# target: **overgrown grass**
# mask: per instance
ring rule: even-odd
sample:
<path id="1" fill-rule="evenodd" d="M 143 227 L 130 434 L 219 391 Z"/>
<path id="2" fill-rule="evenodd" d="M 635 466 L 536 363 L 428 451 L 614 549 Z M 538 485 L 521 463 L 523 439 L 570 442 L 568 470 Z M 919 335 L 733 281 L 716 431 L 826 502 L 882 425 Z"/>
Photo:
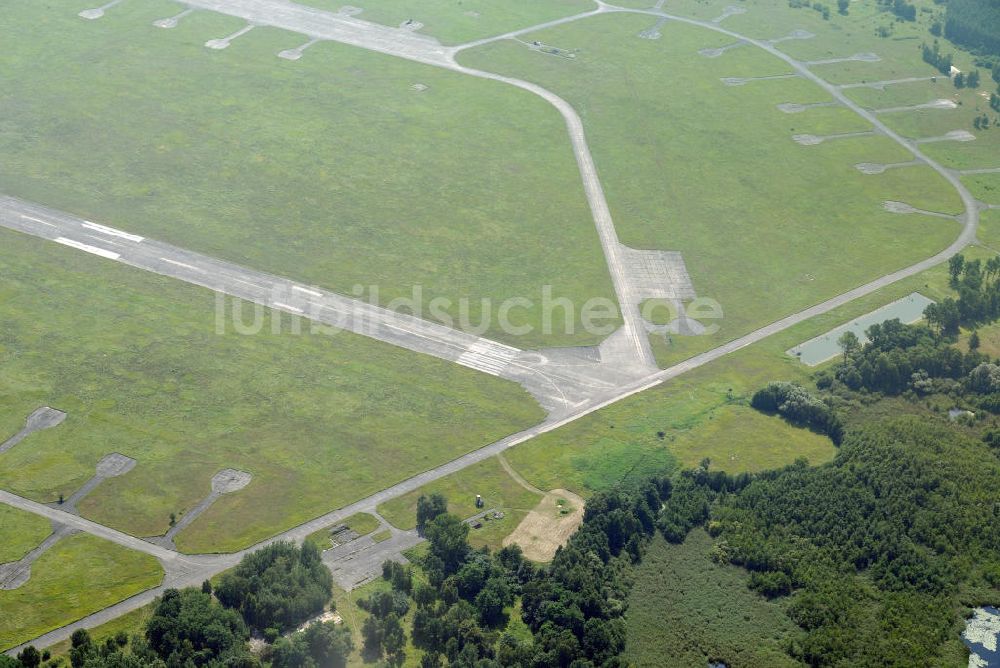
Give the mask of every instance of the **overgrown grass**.
<path id="1" fill-rule="evenodd" d="M 470 517 L 484 510 L 496 508 L 504 513 L 504 519 L 492 519 L 484 521 L 482 528 L 470 530 L 469 541 L 474 547 L 486 545 L 494 549 L 501 547 L 503 539 L 513 531 L 528 512 L 539 502 L 542 497 L 522 487 L 506 472 L 495 457 L 441 479 L 411 493 L 391 500 L 379 506 L 377 511 L 389 522 L 402 529 L 410 529 L 416 527 L 416 508 L 418 497 L 425 494 L 442 493 L 448 500 L 449 512 L 463 518 Z M 483 496 L 484 508 L 476 508 L 475 499 L 477 494 Z"/>
<path id="2" fill-rule="evenodd" d="M 209 494 L 211 477 L 222 468 L 240 468 L 255 476 L 247 488 L 221 498 L 176 539 L 179 547 L 187 552 L 236 550 L 541 420 L 544 412 L 518 385 L 345 332 L 334 335 L 265 331 L 255 336 L 216 333 L 212 293 L 7 230 L 0 230 L 4 251 L 0 252 L 2 347 L 0 385 L 0 428 L 12 434 L 34 408 L 46 404 L 67 411 L 68 419 L 59 427 L 35 434 L 2 456 L 0 486 L 42 502 L 55 501 L 61 492 L 67 497 L 93 474 L 95 463 L 111 451 L 137 458 L 139 464 L 126 475 L 105 481 L 79 505 L 84 516 L 136 535 L 158 535 L 167 531 L 170 512 L 181 514 Z"/>
<path id="3" fill-rule="evenodd" d="M 981 211 L 980 218 L 980 225 L 977 236 L 981 243 L 996 252 L 1000 252 L 1000 209 Z"/>
<path id="4" fill-rule="evenodd" d="M 151 26 L 153 20 L 176 13 L 182 6 L 160 0 L 118 5 L 99 21 L 81 21 L 76 1 L 10 2 L 0 18 L 5 44 L 0 60 L 5 82 L 0 92 L 0 192 L 47 204 L 99 222 L 350 295 L 360 285 L 363 298 L 384 304 L 421 293 L 425 317 L 435 317 L 429 302 L 439 296 L 443 321 L 485 324 L 488 336 L 506 337 L 497 320 L 500 302 L 513 297 L 530 298 L 535 305 L 511 310 L 512 325 L 532 325 L 532 334 L 507 337 L 517 347 L 598 343 L 577 322 L 572 334 L 558 321 L 551 332 L 543 331 L 542 285 L 576 302 L 614 294 L 562 117 L 542 99 L 516 88 L 332 42 L 317 43 L 296 63 L 276 58 L 277 52 L 301 44 L 304 37 L 260 26 L 221 52 L 204 48 L 205 40 L 221 37 L 245 25 L 237 19 L 199 10 L 170 31 Z M 524 15 L 545 13 L 533 3 L 522 3 Z M 481 299 L 492 300 L 491 320 L 485 318 Z M 546 0 L 547 7 L 572 6 L 571 0 Z"/>
<path id="5" fill-rule="evenodd" d="M 20 559 L 37 546 L 51 533 L 52 529 L 49 521 L 37 515 L 5 505 L 0 504 L 0 524 L 3 539 L 0 543 L 0 564 L 16 561 Z"/>
<path id="6" fill-rule="evenodd" d="M 748 668 L 774 668 L 800 665 L 784 654 L 783 645 L 800 633 L 786 616 L 782 604 L 769 602 L 747 589 L 748 573 L 734 566 L 719 566 L 709 557 L 713 541 L 703 529 L 697 529 L 680 545 L 669 545 L 659 534 L 655 537 L 642 562 L 636 569 L 627 616 L 627 643 L 625 657 L 629 664 L 637 667 L 683 666 L 700 667 L 719 660 L 730 666 Z"/>
<path id="7" fill-rule="evenodd" d="M 994 173 L 992 174 L 986 174 L 966 175 L 962 177 L 962 181 L 974 196 L 985 203 L 1000 206 L 1000 173 Z M 984 212 L 982 216 L 987 217 L 988 212 Z M 1000 157 L 996 161 L 1000 164 Z M 989 215 L 995 215 L 995 209 L 994 213 Z"/>
<path id="8" fill-rule="evenodd" d="M 50 630 L 69 623 L 144 590 L 158 585 L 163 577 L 162 569 L 154 557 L 130 550 L 86 534 L 75 534 L 61 540 L 33 564 L 29 581 L 18 589 L 0 592 L 0 650 L 25 642 Z"/>
<path id="9" fill-rule="evenodd" d="M 364 10 L 357 18 L 395 27 L 410 19 L 424 24 L 419 33 L 435 37 L 445 44 L 455 44 L 504 33 L 570 15 L 594 9 L 595 5 L 589 0 L 534 0 L 530 2 L 485 0 L 365 0 L 351 4 Z M 301 3 L 337 12 L 343 5 L 339 0 L 305 0 Z"/>
<path id="10" fill-rule="evenodd" d="M 927 144 L 921 147 L 928 155 L 947 167 L 958 169 L 968 169 L 1000 167 L 1000 128 L 991 125 L 1000 115 L 989 107 L 988 100 L 983 97 L 983 92 L 994 89 L 988 73 L 984 72 L 984 90 L 953 89 L 948 97 L 958 102 L 959 106 L 952 110 L 937 110 L 929 109 L 884 115 L 882 119 L 888 126 L 906 136 L 913 138 L 937 137 L 954 130 L 966 130 L 976 137 L 975 141 L 963 142 L 946 141 Z M 976 129 L 973 124 L 975 117 L 987 114 L 991 124 L 990 129 L 982 130 Z M 995 175 L 964 177 L 972 184 L 979 182 L 996 183 Z M 983 192 L 978 186 L 976 192 Z"/>
<path id="11" fill-rule="evenodd" d="M 562 47 L 581 49 L 575 59 L 552 58 L 514 42 L 493 43 L 461 54 L 462 63 L 536 81 L 565 97 L 581 113 L 622 242 L 637 248 L 681 250 L 697 294 L 720 301 L 725 315 L 718 334 L 677 342 L 659 356 L 663 363 L 673 362 L 930 255 L 946 246 L 960 231 L 957 223 L 940 219 L 890 214 L 883 209 L 884 200 L 903 200 L 923 208 L 958 213 L 962 203 L 949 184 L 929 168 L 894 170 L 873 177 L 859 173 L 855 163 L 909 160 L 908 151 L 884 138 L 831 141 L 817 146 L 800 146 L 791 139 L 794 134 L 828 134 L 869 128 L 861 118 L 842 109 L 820 108 L 789 115 L 776 109 L 780 102 L 820 102 L 830 99 L 821 88 L 801 79 L 750 82 L 743 86 L 725 86 L 719 78 L 788 73 L 789 65 L 760 50 L 744 47 L 712 59 L 698 55 L 699 49 L 732 43 L 732 37 L 673 22 L 661 26 L 661 40 L 642 40 L 636 35 L 655 21 L 651 17 L 615 14 L 595 17 L 526 36 Z"/>

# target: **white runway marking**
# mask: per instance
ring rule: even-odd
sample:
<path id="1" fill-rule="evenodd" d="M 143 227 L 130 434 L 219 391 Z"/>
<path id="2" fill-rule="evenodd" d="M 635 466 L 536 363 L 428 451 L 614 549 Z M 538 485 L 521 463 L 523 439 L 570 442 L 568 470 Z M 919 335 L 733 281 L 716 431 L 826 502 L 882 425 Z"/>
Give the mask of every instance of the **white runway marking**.
<path id="1" fill-rule="evenodd" d="M 123 244 L 113 241 L 109 240 L 93 235 L 87 234 L 86 237 L 97 241 L 119 247 L 124 247 Z"/>
<path id="2" fill-rule="evenodd" d="M 323 297 L 324 295 L 320 292 L 302 287 L 293 284 L 292 289 L 315 297 Z"/>
<path id="3" fill-rule="evenodd" d="M 44 220 L 27 215 L 21 214 L 21 218 L 27 220 L 45 225 L 51 227 L 57 227 L 53 224 Z"/>
<path id="4" fill-rule="evenodd" d="M 276 308 L 290 311 L 296 313 L 303 313 L 303 310 L 299 308 L 279 302 L 273 302 L 273 307 Z"/>
<path id="5" fill-rule="evenodd" d="M 63 237 L 59 237 L 54 240 L 58 243 L 106 258 L 116 260 L 120 258 L 120 254 L 108 250 L 86 244 L 70 239 Z"/>
<path id="6" fill-rule="evenodd" d="M 96 231 L 107 235 L 121 238 L 138 243 L 143 241 L 144 237 L 132 234 L 113 228 L 87 221 L 82 223 L 82 227 Z"/>
<path id="7" fill-rule="evenodd" d="M 485 339 L 480 339 L 473 344 L 456 360 L 458 364 L 496 376 L 500 375 L 519 353 L 518 349 Z"/>
<path id="8" fill-rule="evenodd" d="M 202 273 L 204 273 L 204 270 L 194 266 L 170 259 L 169 258 L 161 257 L 160 260 L 164 261 L 171 264 L 184 268 Z"/>
<path id="9" fill-rule="evenodd" d="M 243 280 L 244 279 L 236 278 L 235 277 L 230 280 L 240 283 L 251 286 L 258 289 L 265 290 L 265 287 L 258 284 Z"/>

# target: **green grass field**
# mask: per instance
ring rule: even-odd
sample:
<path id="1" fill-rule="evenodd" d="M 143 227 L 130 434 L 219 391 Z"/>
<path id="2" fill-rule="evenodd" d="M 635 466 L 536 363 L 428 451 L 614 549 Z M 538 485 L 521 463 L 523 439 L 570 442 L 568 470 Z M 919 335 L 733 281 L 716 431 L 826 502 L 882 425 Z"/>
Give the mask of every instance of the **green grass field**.
<path id="1" fill-rule="evenodd" d="M 846 95 L 863 106 L 875 109 L 923 103 L 942 98 L 952 99 L 960 105 L 954 110 L 927 110 L 887 114 L 880 117 L 888 126 L 908 137 L 917 138 L 938 136 L 955 129 L 967 130 L 978 136 L 975 141 L 967 143 L 946 142 L 926 145 L 922 150 L 948 168 L 964 169 L 1000 166 L 1000 129 L 977 131 L 972 124 L 974 117 L 985 113 L 993 120 L 999 115 L 988 107 L 988 93 L 996 89 L 988 71 L 981 70 L 981 85 L 978 90 L 956 89 L 950 80 L 922 61 L 921 46 L 934 40 L 927 30 L 932 22 L 941 18 L 942 7 L 926 0 L 919 0 L 917 22 L 893 22 L 889 14 L 879 11 L 874 4 L 852 3 L 848 17 L 833 14 L 832 21 L 823 21 L 817 13 L 808 10 L 776 11 L 772 2 L 761 4 L 748 2 L 749 13 L 728 19 L 725 26 L 758 37 L 774 35 L 776 19 L 783 28 L 793 26 L 807 29 L 816 34 L 816 39 L 781 43 L 780 48 L 794 57 L 807 60 L 869 52 L 877 53 L 882 59 L 879 63 L 847 63 L 815 67 L 814 72 L 836 84 L 913 77 L 938 76 L 936 82 L 917 82 L 888 86 L 883 92 L 863 87 L 846 90 Z M 996 193 L 1000 182 L 989 176 L 969 176 L 962 178 L 978 198 Z M 954 54 L 954 64 L 964 72 L 976 69 L 973 56 L 941 38 L 941 52 Z M 892 36 L 882 39 L 874 37 L 872 28 L 875 24 L 892 27 Z"/>
<path id="2" fill-rule="evenodd" d="M 345 332 L 334 335 L 265 332 L 254 336 L 215 333 L 214 298 L 210 292 L 2 229 L 3 250 L 0 254 L 2 346 L 0 350 L 0 433 L 15 433 L 31 410 L 46 404 L 68 412 L 65 424 L 33 435 L 2 456 L 0 487 L 45 502 L 69 495 L 93 475 L 95 462 L 110 452 L 121 452 L 139 461 L 129 474 L 105 481 L 79 505 L 84 516 L 136 535 L 157 535 L 167 531 L 170 512 L 180 515 L 208 494 L 212 475 L 224 467 L 249 471 L 255 476 L 249 487 L 220 499 L 176 539 L 184 551 L 232 550 L 252 543 L 539 421 L 544 413 L 518 385 Z"/>
<path id="3" fill-rule="evenodd" d="M 627 615 L 626 661 L 637 668 L 668 666 L 703 667 L 712 662 L 724 661 L 727 666 L 746 668 L 775 668 L 800 665 L 784 654 L 783 644 L 800 633 L 787 617 L 781 604 L 769 602 L 747 589 L 748 573 L 736 567 L 716 565 L 709 556 L 713 540 L 701 529 L 691 533 L 682 545 L 670 545 L 658 534 L 636 570 Z"/>
<path id="4" fill-rule="evenodd" d="M 19 0 L 4 8 L 0 29 L 7 37 L 0 61 L 5 80 L 0 95 L 0 192 L 47 204 L 93 220 L 354 296 L 354 286 L 364 286 L 363 298 L 385 304 L 422 289 L 424 315 L 435 296 L 450 300 L 440 308 L 454 322 L 484 323 L 482 298 L 493 300 L 487 335 L 505 337 L 496 320 L 501 301 L 515 296 L 532 299 L 535 307 L 513 310 L 514 325 L 532 324 L 534 333 L 507 339 L 517 347 L 595 343 L 600 340 L 577 327 L 571 336 L 559 322 L 549 335 L 542 330 L 541 286 L 577 301 L 614 295 L 562 117 L 542 99 L 513 87 L 330 42 L 317 43 L 296 63 L 276 58 L 277 52 L 303 43 L 302 36 L 259 27 L 221 52 L 204 48 L 204 41 L 226 35 L 244 25 L 238 20 L 209 12 L 195 12 L 170 31 L 151 26 L 153 20 L 176 13 L 181 6 L 161 0 L 121 4 L 99 21 L 81 21 L 78 3 L 62 0 L 40 3 Z M 550 0 L 551 8 L 574 4 Z"/>
<path id="5" fill-rule="evenodd" d="M 410 529 L 416 527 L 416 507 L 419 496 L 423 494 L 442 493 L 448 500 L 449 512 L 463 518 L 470 517 L 486 509 L 498 509 L 504 512 L 504 519 L 484 521 L 482 528 L 470 530 L 469 541 L 474 547 L 487 546 L 495 550 L 502 546 L 502 540 L 513 531 L 528 512 L 543 498 L 519 485 L 503 468 L 498 459 L 492 458 L 452 475 L 448 476 L 408 494 L 380 505 L 378 511 L 386 520 L 401 529 Z M 484 509 L 478 509 L 474 506 L 477 493 L 483 497 Z"/>
<path id="6" fill-rule="evenodd" d="M 981 212 L 980 217 L 980 226 L 977 235 L 978 239 L 986 246 L 992 249 L 996 252 L 1000 253 L 1000 210 L 994 209 Z"/>
<path id="7" fill-rule="evenodd" d="M 0 503 L 0 523 L 3 539 L 0 543 L 0 564 L 17 561 L 41 543 L 52 531 L 49 521 L 41 517 Z"/>
<path id="8" fill-rule="evenodd" d="M 17 589 L 0 592 L 0 650 L 22 643 L 57 627 L 62 626 L 160 583 L 163 573 L 155 558 L 85 534 L 77 534 L 61 540 L 33 564 L 29 581 Z M 8 534 L 7 526 L 3 526 L 2 532 L 5 539 Z"/>
<path id="9" fill-rule="evenodd" d="M 890 171 L 878 176 L 864 176 L 853 166 L 857 163 L 909 160 L 909 152 L 883 138 L 844 140 L 803 147 L 792 141 L 793 134 L 824 134 L 867 129 L 867 124 L 845 110 L 821 108 L 785 115 L 775 107 L 780 102 L 814 102 L 828 99 L 821 89 L 803 80 L 770 80 L 729 87 L 719 82 L 722 77 L 787 73 L 788 65 L 758 49 L 742 48 L 713 59 L 697 55 L 699 49 L 729 43 L 732 38 L 695 27 L 667 22 L 659 40 L 641 40 L 636 35 L 651 24 L 650 17 L 606 14 L 528 36 L 566 49 L 581 48 L 575 59 L 553 58 L 508 41 L 461 53 L 463 64 L 514 75 L 541 83 L 566 98 L 581 113 L 622 242 L 633 247 L 681 250 L 698 295 L 719 300 L 725 313 L 718 334 L 679 343 L 676 350 L 661 353 L 663 363 L 675 361 L 929 255 L 946 246 L 960 231 L 955 222 L 886 213 L 881 204 L 888 199 L 907 201 L 919 207 L 958 213 L 962 203 L 947 182 L 928 168 Z"/>
<path id="10" fill-rule="evenodd" d="M 506 453 L 513 467 L 531 483 L 545 489 L 562 485 L 580 493 L 602 489 L 617 482 L 669 471 L 678 466 L 691 467 L 709 456 L 713 468 L 731 472 L 754 471 L 788 464 L 803 456 L 815 465 L 832 459 L 836 449 L 829 440 L 806 430 L 791 428 L 778 419 L 765 416 L 746 408 L 751 394 L 772 379 L 808 383 L 814 370 L 785 354 L 786 349 L 917 290 L 934 300 L 950 295 L 946 265 L 939 266 L 860 299 L 681 376 L 665 384 L 633 396 L 516 447 Z M 993 254 L 977 247 L 965 250 L 966 258 L 986 258 Z"/>
<path id="11" fill-rule="evenodd" d="M 973 124 L 974 118 L 985 113 L 993 122 L 999 115 L 989 107 L 988 99 L 983 98 L 983 91 L 993 90 L 992 80 L 986 74 L 988 88 L 977 90 L 951 88 L 950 95 L 941 95 L 954 100 L 960 105 L 954 110 L 923 110 L 884 115 L 882 119 L 890 127 L 908 137 L 919 138 L 940 136 L 952 130 L 966 130 L 976 137 L 975 141 L 963 142 L 950 141 L 927 144 L 922 147 L 927 154 L 945 166 L 957 169 L 991 168 L 1000 167 L 1000 128 L 994 127 L 984 130 L 977 130 Z M 974 186 L 977 195 L 992 195 L 996 200 L 997 174 L 966 176 L 962 180 L 971 186 L 977 183 L 984 183 L 993 186 L 987 189 L 982 186 Z"/>
<path id="12" fill-rule="evenodd" d="M 963 183 L 979 200 L 992 205 L 1000 206 L 1000 173 L 987 174 L 967 175 L 962 177 Z M 984 212 L 983 217 L 985 218 L 987 214 Z"/>
<path id="13" fill-rule="evenodd" d="M 496 35 L 594 9 L 596 5 L 588 0 L 533 0 L 529 2 L 486 0 L 361 0 L 351 4 L 363 10 L 356 18 L 396 27 L 411 19 L 424 25 L 419 32 L 436 38 L 445 44 L 457 44 Z M 337 12 L 343 5 L 339 0 L 305 0 L 300 3 Z"/>

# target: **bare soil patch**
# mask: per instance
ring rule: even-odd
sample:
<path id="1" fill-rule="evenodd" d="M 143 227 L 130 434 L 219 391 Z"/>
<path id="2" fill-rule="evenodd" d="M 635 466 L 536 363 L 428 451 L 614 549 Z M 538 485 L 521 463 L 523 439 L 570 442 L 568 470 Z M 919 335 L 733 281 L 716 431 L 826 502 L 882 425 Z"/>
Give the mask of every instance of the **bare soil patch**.
<path id="1" fill-rule="evenodd" d="M 580 496 L 563 489 L 556 489 L 547 493 L 537 506 L 529 512 L 513 532 L 503 540 L 503 546 L 518 544 L 527 558 L 539 562 L 547 562 L 552 560 L 558 548 L 566 543 L 582 522 L 584 513 L 584 501 Z"/>

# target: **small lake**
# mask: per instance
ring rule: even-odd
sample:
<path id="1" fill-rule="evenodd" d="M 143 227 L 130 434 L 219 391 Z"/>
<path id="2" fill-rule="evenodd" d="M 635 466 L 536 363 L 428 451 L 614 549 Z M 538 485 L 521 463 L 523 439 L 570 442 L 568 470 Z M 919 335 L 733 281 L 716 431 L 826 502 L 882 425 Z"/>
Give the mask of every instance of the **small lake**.
<path id="1" fill-rule="evenodd" d="M 962 635 L 963 641 L 970 651 L 968 668 L 1000 668 L 1000 652 L 998 652 L 998 636 L 1000 636 L 1000 610 L 991 606 L 976 609 L 966 623 L 966 628 Z"/>

